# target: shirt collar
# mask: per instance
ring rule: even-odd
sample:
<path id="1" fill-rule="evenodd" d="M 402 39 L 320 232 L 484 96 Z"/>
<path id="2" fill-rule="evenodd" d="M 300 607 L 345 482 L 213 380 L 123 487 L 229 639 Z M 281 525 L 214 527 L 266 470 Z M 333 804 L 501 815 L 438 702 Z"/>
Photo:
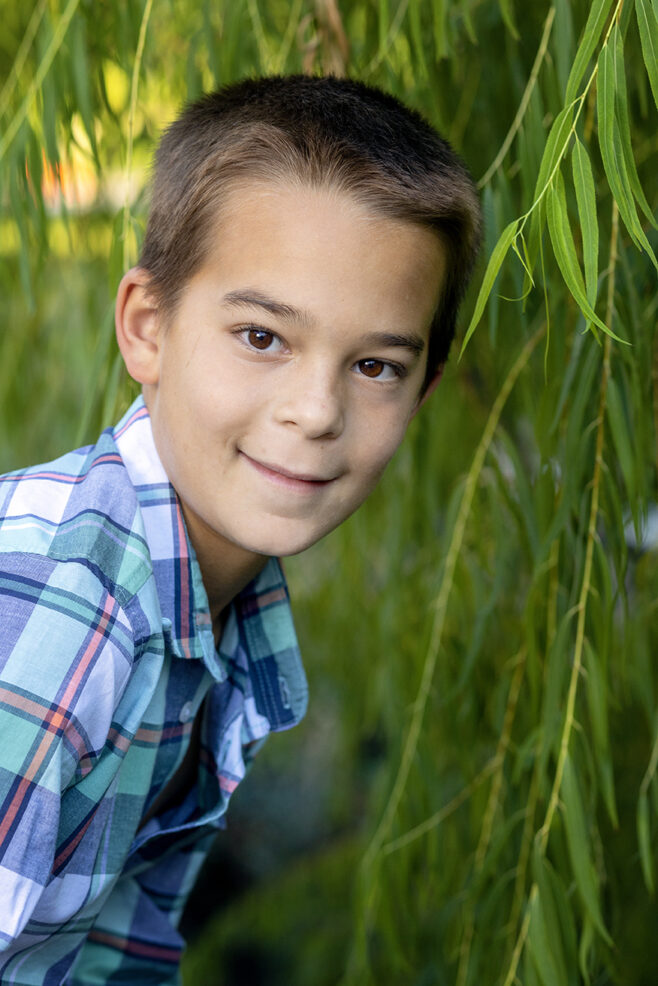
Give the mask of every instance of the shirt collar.
<path id="1" fill-rule="evenodd" d="M 209 605 L 198 562 L 187 532 L 179 499 L 168 479 L 155 446 L 149 413 L 140 394 L 113 431 L 113 436 L 139 500 L 161 609 L 163 632 L 174 655 L 181 658 L 202 660 L 217 681 L 223 681 L 242 665 L 249 680 L 245 690 L 252 691 L 257 705 L 268 718 L 272 729 L 286 728 L 301 720 L 307 705 L 307 687 L 290 609 L 287 587 L 278 559 L 271 558 L 259 575 L 242 590 L 232 604 L 219 649 L 215 647 Z"/>

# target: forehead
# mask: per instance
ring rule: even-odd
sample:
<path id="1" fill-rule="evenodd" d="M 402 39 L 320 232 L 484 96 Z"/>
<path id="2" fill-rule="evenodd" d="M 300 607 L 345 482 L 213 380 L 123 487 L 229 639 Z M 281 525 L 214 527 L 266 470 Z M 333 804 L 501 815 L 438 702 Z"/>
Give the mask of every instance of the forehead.
<path id="1" fill-rule="evenodd" d="M 399 320 L 403 316 L 428 325 L 438 305 L 445 264 L 444 250 L 437 233 L 419 224 L 381 216 L 350 194 L 336 188 L 254 181 L 239 186 L 226 195 L 208 230 L 204 262 L 193 279 L 221 281 L 229 290 L 251 287 L 296 306 L 312 309 L 329 304 L 338 308 L 344 305 L 357 310 L 378 307 L 381 319 Z"/>

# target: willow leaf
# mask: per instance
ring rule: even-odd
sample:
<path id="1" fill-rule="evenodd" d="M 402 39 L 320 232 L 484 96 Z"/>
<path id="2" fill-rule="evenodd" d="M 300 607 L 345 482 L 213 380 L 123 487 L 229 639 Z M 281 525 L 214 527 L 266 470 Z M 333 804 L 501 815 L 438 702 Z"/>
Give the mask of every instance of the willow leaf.
<path id="1" fill-rule="evenodd" d="M 379 48 L 379 53 L 380 57 L 385 54 L 389 27 L 389 15 L 388 0 L 379 0 L 378 13 L 378 26 Z"/>
<path id="2" fill-rule="evenodd" d="M 587 657 L 587 674 L 586 679 L 588 703 L 594 743 L 594 751 L 597 755 L 607 750 L 609 745 L 608 740 L 608 711 L 606 697 L 606 689 L 601 666 L 596 652 L 587 640 L 585 646 Z"/>
<path id="3" fill-rule="evenodd" d="M 563 986 L 565 979 L 560 977 L 558 961 L 556 957 L 557 945 L 545 916 L 543 903 L 539 889 L 530 903 L 530 921 L 528 933 L 528 946 L 533 959 L 536 971 L 543 986 Z"/>
<path id="4" fill-rule="evenodd" d="M 545 223 L 545 215 L 544 194 L 547 184 L 554 169 L 563 156 L 568 144 L 573 123 L 574 107 L 570 105 L 563 108 L 554 120 L 549 133 L 541 160 L 533 197 L 534 201 L 530 216 L 530 229 L 527 240 L 527 250 L 530 267 L 534 268 L 539 253 L 540 243 Z M 529 290 L 530 280 L 527 276 L 524 285 L 524 291 Z"/>
<path id="5" fill-rule="evenodd" d="M 561 793 L 564 805 L 564 819 L 569 853 L 577 887 L 587 912 L 597 930 L 608 944 L 613 944 L 602 919 L 596 874 L 591 858 L 584 811 L 578 783 L 570 756 L 568 753 L 565 760 L 561 789 Z"/>
<path id="6" fill-rule="evenodd" d="M 446 0 L 432 0 L 433 15 L 434 37 L 435 53 L 437 61 L 447 56 L 448 52 L 448 48 L 446 32 Z"/>
<path id="7" fill-rule="evenodd" d="M 648 0 L 636 0 L 635 4 L 636 16 L 639 30 L 644 61 L 656 105 L 658 106 L 658 16 L 654 8 L 649 4 Z"/>
<path id="8" fill-rule="evenodd" d="M 612 193 L 616 200 L 623 218 L 629 227 L 629 223 L 625 217 L 634 210 L 632 199 L 632 192 L 628 184 L 623 160 L 618 159 L 618 144 L 615 140 L 615 65 L 612 45 L 607 44 L 600 53 L 598 63 L 597 110 L 599 129 L 599 142 L 604 166 Z M 635 225 L 639 225 L 636 214 Z M 628 229 L 633 237 L 633 229 Z M 622 181 L 622 173 L 626 180 Z"/>
<path id="9" fill-rule="evenodd" d="M 570 897 L 567 893 L 559 874 L 548 861 L 544 860 L 545 873 L 551 888 L 556 908 L 558 921 L 561 933 L 564 957 L 567 974 L 563 980 L 565 984 L 577 984 L 576 972 L 577 964 L 577 936 L 573 910 Z"/>
<path id="10" fill-rule="evenodd" d="M 651 208 L 648 203 L 641 185 L 635 162 L 632 146 L 624 63 L 623 42 L 621 32 L 615 30 L 614 37 L 615 89 L 616 97 L 615 103 L 617 128 L 631 188 L 637 202 L 651 225 L 658 227 Z"/>
<path id="11" fill-rule="evenodd" d="M 609 740 L 609 710 L 607 698 L 607 684 L 604 673 L 603 664 L 596 651 L 586 639 L 585 644 L 587 673 L 586 678 L 586 686 L 589 714 L 592 727 L 596 765 L 600 775 L 604 797 L 610 820 L 615 828 L 618 824 L 618 817 L 615 799 Z"/>
<path id="12" fill-rule="evenodd" d="M 421 16 L 421 0 L 411 0 L 409 8 L 409 17 L 411 37 L 419 71 L 419 76 L 424 79 L 428 79 L 428 71 L 424 49 Z"/>
<path id="13" fill-rule="evenodd" d="M 591 164 L 586 149 L 576 136 L 572 154 L 572 171 L 582 235 L 586 293 L 590 305 L 594 308 L 596 302 L 598 274 L 598 255 L 599 241 L 595 186 Z"/>
<path id="14" fill-rule="evenodd" d="M 50 71 L 44 79 L 41 91 L 41 96 L 43 103 L 43 110 L 41 115 L 46 154 L 50 163 L 55 165 L 59 160 L 59 151 L 57 135 L 57 107 L 60 97 L 57 87 L 54 73 Z M 53 47 L 52 40 L 52 30 L 47 19 L 45 19 L 42 26 L 42 45 L 39 50 L 43 53 L 42 62 L 46 61 L 48 51 Z M 51 35 L 45 34 L 49 30 Z"/>
<path id="15" fill-rule="evenodd" d="M 618 205 L 621 216 L 634 242 L 645 249 L 656 267 L 658 263 L 639 221 L 621 144 L 615 110 L 616 94 L 615 30 L 611 42 L 604 46 L 599 57 L 599 81 L 597 89 L 597 110 L 599 125 L 599 141 L 605 172 L 613 195 Z"/>
<path id="16" fill-rule="evenodd" d="M 98 162 L 90 84 L 91 75 L 87 53 L 87 42 L 83 17 L 79 16 L 73 19 L 71 26 L 71 46 L 73 81 L 81 118 L 95 158 Z"/>
<path id="17" fill-rule="evenodd" d="M 596 0 L 591 5 L 587 21 L 584 29 L 582 38 L 576 52 L 566 89 L 565 100 L 568 103 L 572 102 L 578 94 L 578 88 L 591 58 L 594 52 L 606 23 L 612 0 Z"/>
<path id="18" fill-rule="evenodd" d="M 586 915 L 580 937 L 579 952 L 579 968 L 584 982 L 586 986 L 590 986 L 591 981 L 589 973 L 589 962 L 594 943 L 594 927 L 591 920 Z"/>
<path id="19" fill-rule="evenodd" d="M 573 124 L 574 108 L 571 104 L 563 108 L 554 120 L 548 136 L 537 179 L 534 196 L 536 202 L 543 193 L 556 166 L 563 157 L 568 145 L 569 137 Z"/>
<path id="20" fill-rule="evenodd" d="M 651 847 L 649 807 L 647 793 L 642 791 L 639 797 L 637 809 L 637 833 L 641 865 L 645 883 L 649 892 L 653 895 L 655 888 L 653 869 L 653 859 Z"/>
<path id="21" fill-rule="evenodd" d="M 569 223 L 564 185 L 561 173 L 558 172 L 553 186 L 550 190 L 547 199 L 547 215 L 549 231 L 557 262 L 568 288 L 587 320 L 593 323 L 618 341 L 622 342 L 596 314 L 587 298 L 583 276 L 579 265 L 572 233 Z"/>
<path id="22" fill-rule="evenodd" d="M 555 43 L 553 48 L 558 82 L 560 87 L 560 92 L 564 94 L 573 62 L 573 28 L 571 6 L 567 0 L 555 0 Z"/>
<path id="23" fill-rule="evenodd" d="M 532 872 L 538 891 L 532 907 L 528 941 L 534 956 L 538 972 L 545 986 L 563 986 L 568 982 L 567 965 L 563 951 L 558 908 L 553 891 L 553 887 L 549 872 L 549 863 L 543 858 L 537 842 L 534 847 Z"/>
<path id="24" fill-rule="evenodd" d="M 502 18 L 509 32 L 514 39 L 515 40 L 519 40 L 519 34 L 515 23 L 512 0 L 499 0 L 499 6 Z"/>
<path id="25" fill-rule="evenodd" d="M 620 394 L 615 379 L 609 379 L 606 407 L 607 414 L 610 425 L 615 451 L 623 477 L 629 504 L 637 510 L 636 468 L 633 453 L 634 446 L 633 439 L 630 433 Z"/>
<path id="26" fill-rule="evenodd" d="M 479 322 L 501 266 L 509 250 L 517 231 L 519 220 L 517 219 L 508 224 L 503 231 L 490 257 L 478 295 L 472 317 L 465 334 L 460 353 L 460 358 Z"/>

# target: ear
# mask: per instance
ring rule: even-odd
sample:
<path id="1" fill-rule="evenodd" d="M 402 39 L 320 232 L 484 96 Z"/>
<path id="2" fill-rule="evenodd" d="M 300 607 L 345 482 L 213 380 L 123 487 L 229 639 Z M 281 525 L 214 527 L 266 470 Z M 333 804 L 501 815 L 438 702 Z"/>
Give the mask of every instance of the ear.
<path id="1" fill-rule="evenodd" d="M 437 368 L 434 374 L 419 400 L 418 400 L 413 412 L 412 417 L 414 416 L 425 403 L 437 387 L 441 380 L 445 365 L 443 362 Z"/>
<path id="2" fill-rule="evenodd" d="M 159 376 L 161 324 L 159 314 L 155 303 L 148 290 L 150 277 L 147 271 L 139 267 L 134 267 L 127 272 L 122 279 L 118 289 L 115 310 L 115 321 L 117 341 L 127 369 L 132 378 L 146 387 L 157 384 Z"/>

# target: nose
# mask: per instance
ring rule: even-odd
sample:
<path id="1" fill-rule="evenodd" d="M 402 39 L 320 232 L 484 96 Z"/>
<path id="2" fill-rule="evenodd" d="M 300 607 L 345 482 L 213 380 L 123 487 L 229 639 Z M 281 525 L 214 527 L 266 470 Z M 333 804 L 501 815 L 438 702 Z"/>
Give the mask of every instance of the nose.
<path id="1" fill-rule="evenodd" d="M 322 366 L 318 366 L 311 368 L 297 367 L 288 377 L 283 385 L 285 391 L 278 396 L 277 419 L 281 424 L 298 428 L 308 439 L 337 438 L 344 428 L 345 418 L 344 395 L 339 381 Z"/>

